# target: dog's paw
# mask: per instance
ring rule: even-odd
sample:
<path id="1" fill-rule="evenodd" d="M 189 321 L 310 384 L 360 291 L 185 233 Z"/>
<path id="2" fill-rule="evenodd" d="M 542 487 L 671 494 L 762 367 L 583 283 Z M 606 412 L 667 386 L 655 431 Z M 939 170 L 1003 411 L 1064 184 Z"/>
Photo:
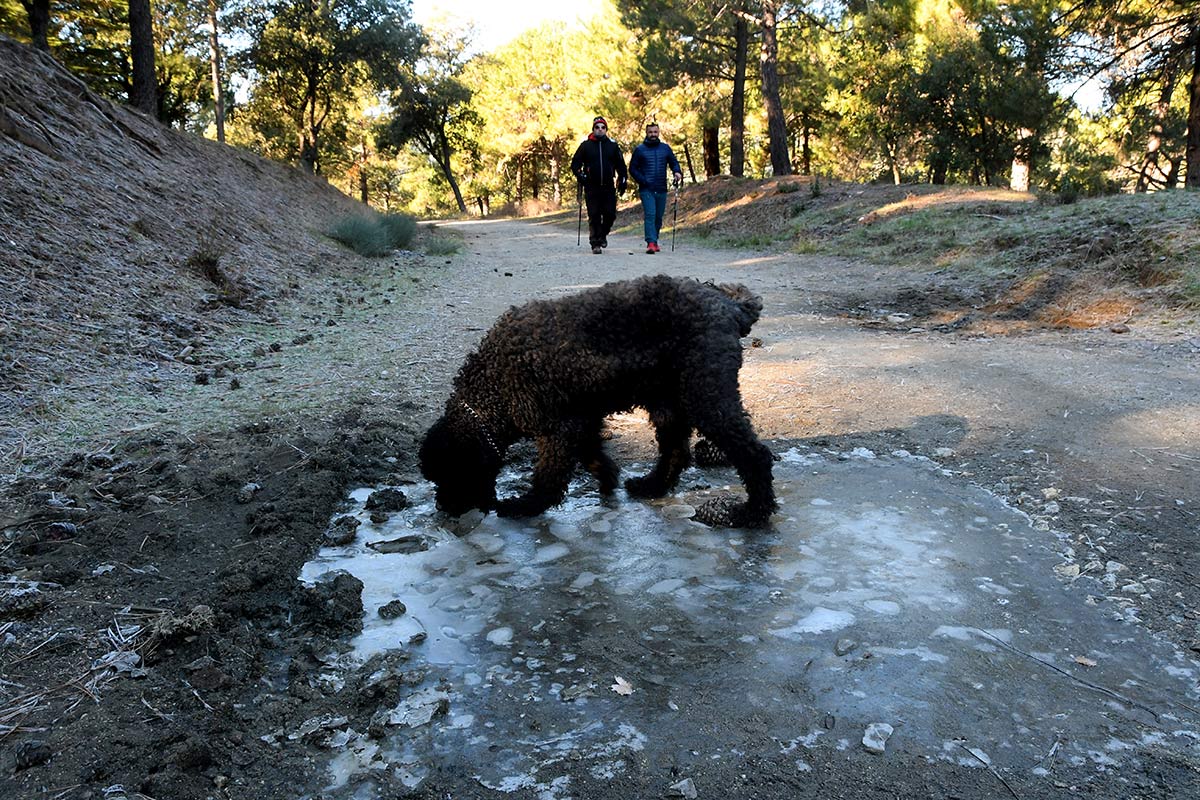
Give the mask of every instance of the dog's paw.
<path id="1" fill-rule="evenodd" d="M 611 462 L 607 464 L 594 465 L 588 469 L 597 478 L 599 485 L 599 493 L 604 496 L 608 496 L 613 494 L 619 484 L 619 469 Z"/>
<path id="2" fill-rule="evenodd" d="M 641 477 L 631 477 L 625 481 L 625 487 L 628 494 L 633 497 L 648 498 L 656 498 L 664 496 L 668 490 L 662 481 L 652 473 Z"/>
<path id="3" fill-rule="evenodd" d="M 758 512 L 745 502 L 740 502 L 728 496 L 711 500 L 703 504 L 697 509 L 694 519 L 712 527 L 747 528 L 758 528 L 765 527 L 769 520 L 770 512 Z"/>
<path id="4" fill-rule="evenodd" d="M 537 516 L 547 510 L 549 506 L 539 500 L 525 496 L 512 497 L 498 501 L 496 505 L 496 514 L 501 517 L 516 518 Z"/>

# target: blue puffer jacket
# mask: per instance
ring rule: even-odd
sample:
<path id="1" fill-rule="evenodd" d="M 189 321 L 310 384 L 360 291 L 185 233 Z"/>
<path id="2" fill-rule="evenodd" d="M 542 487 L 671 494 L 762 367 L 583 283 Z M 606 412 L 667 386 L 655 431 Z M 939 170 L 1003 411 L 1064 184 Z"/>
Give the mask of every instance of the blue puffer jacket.
<path id="1" fill-rule="evenodd" d="M 640 189 L 658 192 L 668 191 L 667 170 L 668 166 L 672 174 L 682 172 L 678 161 L 669 145 L 661 141 L 654 142 L 646 141 L 636 147 L 632 155 L 629 166 L 629 174 L 638 184 Z"/>

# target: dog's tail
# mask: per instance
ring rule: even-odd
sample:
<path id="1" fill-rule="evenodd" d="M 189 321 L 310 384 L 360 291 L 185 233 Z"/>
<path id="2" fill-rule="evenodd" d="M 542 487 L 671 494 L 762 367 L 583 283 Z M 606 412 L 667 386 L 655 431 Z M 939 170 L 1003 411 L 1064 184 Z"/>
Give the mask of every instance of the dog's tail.
<path id="1" fill-rule="evenodd" d="M 741 337 L 748 335 L 753 325 L 759 318 L 763 307 L 761 297 L 755 294 L 742 284 L 715 284 L 714 288 L 721 292 L 733 301 L 736 307 L 735 313 L 738 323 Z"/>

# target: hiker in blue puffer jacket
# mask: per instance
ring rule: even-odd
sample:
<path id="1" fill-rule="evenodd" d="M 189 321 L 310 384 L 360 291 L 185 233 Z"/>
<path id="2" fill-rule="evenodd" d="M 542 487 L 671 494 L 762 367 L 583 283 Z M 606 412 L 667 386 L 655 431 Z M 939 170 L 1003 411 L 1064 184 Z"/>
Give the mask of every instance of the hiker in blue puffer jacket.
<path id="1" fill-rule="evenodd" d="M 629 175 L 637 181 L 644 214 L 644 236 L 647 243 L 646 254 L 659 253 L 658 236 L 663 223 L 668 193 L 666 174 L 668 166 L 672 172 L 674 185 L 678 186 L 683 177 L 679 163 L 670 146 L 660 140 L 660 127 L 654 122 L 646 126 L 646 136 L 644 142 L 635 148 L 629 164 Z"/>

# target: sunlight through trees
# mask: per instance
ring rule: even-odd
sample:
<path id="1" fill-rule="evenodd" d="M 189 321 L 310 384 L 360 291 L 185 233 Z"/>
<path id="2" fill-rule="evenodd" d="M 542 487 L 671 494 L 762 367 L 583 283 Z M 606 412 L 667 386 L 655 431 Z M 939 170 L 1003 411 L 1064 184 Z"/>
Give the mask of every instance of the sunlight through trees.
<path id="1" fill-rule="evenodd" d="M 658 121 L 693 181 L 721 174 L 754 177 L 800 173 L 856 181 L 959 183 L 1080 195 L 1200 186 L 1200 10 L 1185 0 L 1105 0 L 1081 5 L 1055 0 L 833 0 L 829 2 L 612 0 L 585 24 L 537 23 L 493 52 L 477 53 L 468 30 L 423 30 L 413 22 L 409 0 L 274 0 L 150 0 L 150 31 L 134 0 L 0 0 L 0 32 L 48 51 L 101 95 L 140 106 L 168 125 L 216 138 L 318 174 L 367 203 L 424 214 L 538 211 L 574 202 L 575 189 L 564 164 L 597 113 L 611 120 L 610 133 L 630 152 L 647 121 Z M 1085 93 L 1102 99 L 1080 106 Z"/>

